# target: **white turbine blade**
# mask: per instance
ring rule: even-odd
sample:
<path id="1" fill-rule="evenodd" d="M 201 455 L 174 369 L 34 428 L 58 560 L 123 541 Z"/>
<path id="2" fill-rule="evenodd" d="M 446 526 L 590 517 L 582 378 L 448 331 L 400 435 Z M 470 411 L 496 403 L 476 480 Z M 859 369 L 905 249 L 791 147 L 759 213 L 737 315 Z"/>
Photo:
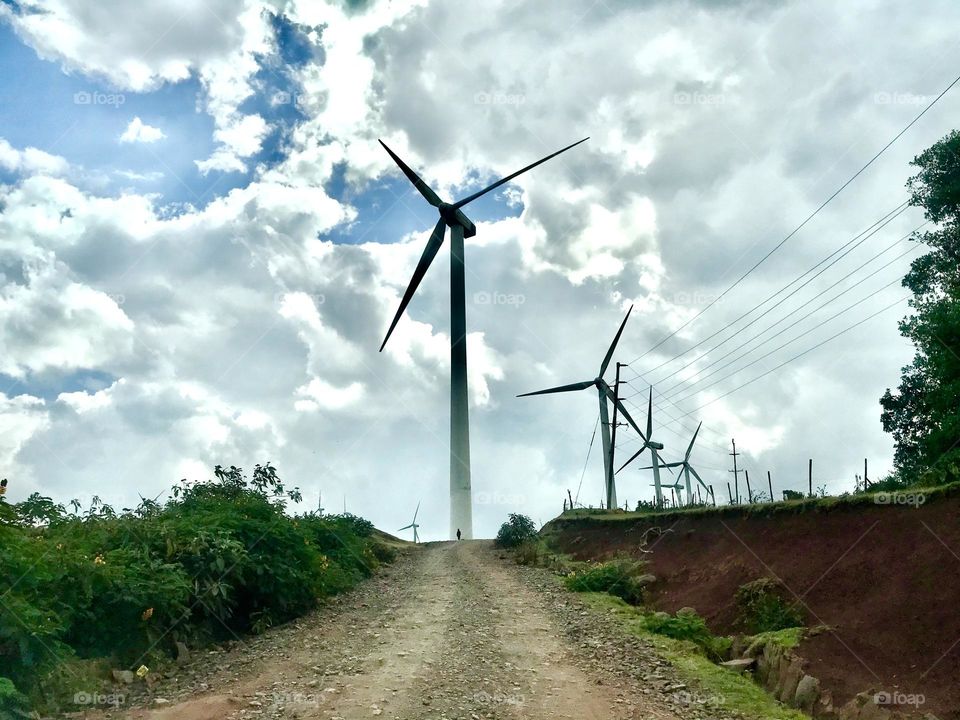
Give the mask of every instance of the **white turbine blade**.
<path id="1" fill-rule="evenodd" d="M 415 524 L 420 505 L 420 503 L 418 500 L 418 505 L 417 505 L 413 519 L 413 523 Z"/>
<path id="2" fill-rule="evenodd" d="M 497 181 L 483 189 L 453 204 L 453 208 L 460 208 L 487 193 L 495 189 L 521 174 L 572 148 L 588 139 L 587 137 L 549 155 L 507 176 Z"/>
<path id="3" fill-rule="evenodd" d="M 566 392 L 582 390 L 594 385 L 595 381 L 591 380 L 546 389 L 517 395 L 517 397 L 523 397 L 546 394 Z"/>
<path id="4" fill-rule="evenodd" d="M 648 439 L 652 438 L 652 384 L 649 391 L 648 406 L 647 425 L 647 429 L 646 438 Z"/>
<path id="5" fill-rule="evenodd" d="M 608 366 L 628 319 L 633 308 L 633 305 L 631 305 L 616 334 L 602 362 L 598 376 L 602 378 Z"/>
<path id="6" fill-rule="evenodd" d="M 441 205 L 442 201 L 430 187 L 411 169 L 380 139 L 380 143 L 392 158 L 408 179 L 431 205 L 437 207 Z"/>
<path id="7" fill-rule="evenodd" d="M 685 455 L 685 460 L 689 460 L 690 455 L 696 439 L 700 429 L 702 425 L 702 420 L 698 425 L 698 426 L 690 442 Z"/>
<path id="8" fill-rule="evenodd" d="M 400 305 L 392 321 L 380 348 L 381 353 L 384 348 L 399 320 L 416 291 L 422 279 L 438 252 L 443 242 L 446 227 L 444 219 L 440 219 L 436 225 L 427 243 L 409 284 L 402 297 Z"/>
<path id="9" fill-rule="evenodd" d="M 643 447 L 642 447 L 622 465 L 616 472 L 617 474 L 622 470 L 628 465 L 635 459 L 641 455 L 647 448 L 647 446 L 645 443 Z"/>
<path id="10" fill-rule="evenodd" d="M 411 525 L 405 526 L 397 530 L 397 532 L 403 531 L 404 530 L 409 529 L 413 527 L 412 523 Z"/>

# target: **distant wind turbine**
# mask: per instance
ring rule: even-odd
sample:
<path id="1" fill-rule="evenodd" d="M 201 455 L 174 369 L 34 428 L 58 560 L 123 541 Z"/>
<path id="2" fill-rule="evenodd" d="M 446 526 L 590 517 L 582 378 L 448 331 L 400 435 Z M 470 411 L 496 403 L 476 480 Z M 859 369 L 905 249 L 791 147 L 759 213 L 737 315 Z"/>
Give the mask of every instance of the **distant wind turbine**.
<path id="1" fill-rule="evenodd" d="M 663 449 L 663 444 L 652 440 L 653 425 L 652 420 L 652 387 L 651 385 L 648 403 L 648 409 L 646 429 L 646 434 L 640 433 L 643 443 L 638 451 L 624 463 L 617 471 L 617 474 L 648 448 L 651 452 L 651 467 L 653 470 L 655 494 L 657 507 L 661 507 L 663 503 L 662 489 L 660 475 L 660 459 L 658 451 Z"/>
<path id="2" fill-rule="evenodd" d="M 610 453 L 610 426 L 608 413 L 607 400 L 616 401 L 618 411 L 622 414 L 642 438 L 644 436 L 621 402 L 616 399 L 612 388 L 608 385 L 603 376 L 609 364 L 633 307 L 631 306 L 623 320 L 607 352 L 602 361 L 596 378 L 589 380 L 518 395 L 518 397 L 577 391 L 596 386 L 598 393 L 604 464 L 604 473 L 606 493 L 606 507 L 611 510 L 617 507 L 616 491 Z"/>
<path id="3" fill-rule="evenodd" d="M 401 170 L 427 202 L 438 210 L 440 217 L 433 230 L 380 348 L 381 352 L 443 243 L 446 227 L 450 228 L 451 262 L 450 291 L 451 323 L 450 339 L 451 347 L 450 483 L 450 539 L 454 538 L 459 528 L 464 539 L 472 539 L 472 517 L 466 342 L 464 240 L 477 234 L 475 225 L 460 209 L 466 205 L 531 169 L 588 139 L 584 138 L 529 165 L 454 203 L 445 202 L 381 140 L 381 144 Z"/>
<path id="4" fill-rule="evenodd" d="M 419 526 L 416 522 L 416 520 L 420 505 L 419 501 L 412 520 L 411 524 L 410 524 L 399 529 L 398 532 L 408 529 L 413 529 L 414 543 L 419 543 L 418 530 Z"/>
<path id="5" fill-rule="evenodd" d="M 680 467 L 677 477 L 679 478 L 680 473 L 684 473 L 686 496 L 688 505 L 692 504 L 693 496 L 690 477 L 691 473 L 707 493 L 708 497 L 712 497 L 712 492 L 689 462 L 693 447 L 702 424 L 702 421 L 698 426 L 689 444 L 682 461 L 671 462 L 663 466 L 667 468 Z"/>

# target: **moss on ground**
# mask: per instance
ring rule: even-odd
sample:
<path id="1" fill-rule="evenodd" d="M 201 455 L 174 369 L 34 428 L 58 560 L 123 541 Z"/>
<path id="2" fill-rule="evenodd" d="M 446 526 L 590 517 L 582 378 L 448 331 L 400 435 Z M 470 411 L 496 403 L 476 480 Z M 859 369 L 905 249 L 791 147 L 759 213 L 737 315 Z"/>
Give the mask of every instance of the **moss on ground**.
<path id="1" fill-rule="evenodd" d="M 581 595 L 589 606 L 614 618 L 631 633 L 650 642 L 664 658 L 672 664 L 686 681 L 697 688 L 708 705 L 758 720 L 810 720 L 807 716 L 796 710 L 785 707 L 747 676 L 735 673 L 712 663 L 695 643 L 654 634 L 647 629 L 643 611 L 629 605 L 617 598 L 604 593 L 585 593 Z M 800 627 L 764 634 L 787 643 L 799 641 Z"/>

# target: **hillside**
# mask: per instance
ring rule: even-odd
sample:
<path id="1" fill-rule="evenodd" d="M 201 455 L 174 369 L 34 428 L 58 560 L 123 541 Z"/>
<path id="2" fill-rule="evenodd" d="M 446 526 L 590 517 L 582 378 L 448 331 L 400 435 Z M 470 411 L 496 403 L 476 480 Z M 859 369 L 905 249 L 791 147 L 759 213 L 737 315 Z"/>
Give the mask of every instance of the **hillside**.
<path id="1" fill-rule="evenodd" d="M 604 559 L 620 553 L 646 557 L 657 580 L 652 587 L 652 602 L 657 608 L 671 612 L 693 606 L 717 634 L 742 632 L 733 598 L 740 585 L 767 576 L 779 579 L 802 609 L 810 626 L 825 625 L 829 630 L 803 640 L 797 652 L 809 663 L 808 672 L 819 679 L 839 704 L 868 689 L 925 696 L 921 710 L 945 718 L 960 718 L 960 686 L 954 681 L 960 671 L 960 617 L 954 608 L 960 589 L 960 491 L 956 484 L 921 496 L 915 504 L 884 504 L 891 496 L 871 496 L 657 514 L 571 512 L 552 520 L 542 531 L 556 549 L 580 559 Z"/>

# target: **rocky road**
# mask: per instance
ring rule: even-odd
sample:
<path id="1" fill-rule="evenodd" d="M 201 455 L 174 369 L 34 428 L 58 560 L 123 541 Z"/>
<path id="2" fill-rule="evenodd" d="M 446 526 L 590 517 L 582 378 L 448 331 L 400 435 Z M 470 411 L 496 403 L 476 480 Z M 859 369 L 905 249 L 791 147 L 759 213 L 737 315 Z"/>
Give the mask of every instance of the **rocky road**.
<path id="1" fill-rule="evenodd" d="M 642 641 L 628 636 L 560 587 L 546 571 L 515 566 L 484 540 L 458 543 L 432 543 L 410 552 L 361 587 L 312 614 L 256 638 L 234 642 L 227 649 L 197 654 L 149 693 L 129 700 L 143 707 L 123 709 L 114 716 L 155 720 L 210 720 L 226 718 L 314 718 L 351 720 L 355 718 L 442 719 L 518 718 L 535 719 L 688 719 L 722 718 L 673 675 L 673 669 Z"/>

